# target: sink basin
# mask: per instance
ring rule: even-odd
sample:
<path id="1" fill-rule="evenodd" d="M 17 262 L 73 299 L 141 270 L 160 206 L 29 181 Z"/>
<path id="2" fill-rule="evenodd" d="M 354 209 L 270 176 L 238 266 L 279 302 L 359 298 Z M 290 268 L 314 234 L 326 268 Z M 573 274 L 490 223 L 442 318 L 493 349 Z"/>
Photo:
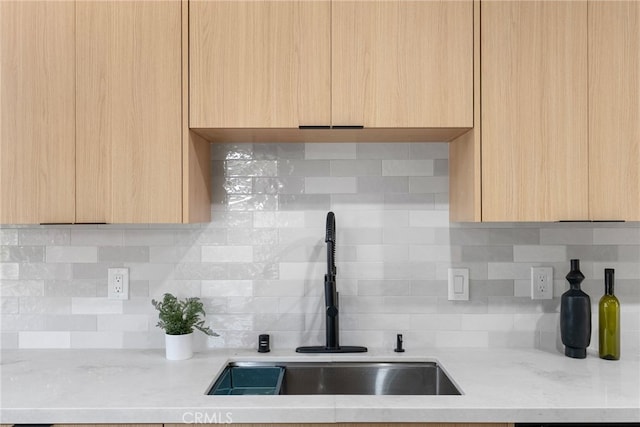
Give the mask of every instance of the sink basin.
<path id="1" fill-rule="evenodd" d="M 220 379 L 231 369 L 254 369 L 260 367 L 278 367 L 283 369 L 284 373 L 274 394 L 289 395 L 315 395 L 319 394 L 340 395 L 458 395 L 462 394 L 439 364 L 434 362 L 277 362 L 234 362 L 229 364 L 208 392 L 208 394 L 221 394 L 215 392 Z"/>

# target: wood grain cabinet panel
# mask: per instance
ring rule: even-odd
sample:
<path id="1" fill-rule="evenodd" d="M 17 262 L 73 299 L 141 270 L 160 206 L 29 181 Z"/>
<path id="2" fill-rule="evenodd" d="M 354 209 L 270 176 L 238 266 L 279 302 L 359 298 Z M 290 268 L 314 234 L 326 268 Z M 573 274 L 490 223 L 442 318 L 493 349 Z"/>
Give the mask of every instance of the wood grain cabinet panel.
<path id="1" fill-rule="evenodd" d="M 356 125 L 377 128 L 393 127 L 406 128 L 472 128 L 473 122 L 473 1 L 398 1 L 377 0 L 373 1 L 333 1 L 332 9 L 332 125 Z"/>
<path id="2" fill-rule="evenodd" d="M 188 26 L 188 2 L 184 0 L 153 1 L 0 1 L 1 38 L 0 67 L 1 101 L 0 142 L 0 223 L 165 223 L 202 222 L 210 220 L 209 143 L 188 131 L 187 114 Z"/>
<path id="3" fill-rule="evenodd" d="M 481 5 L 481 56 L 482 160 L 482 221 L 548 221 L 588 219 L 588 197 L 589 167 L 587 133 L 587 1 L 561 2 L 531 1 L 525 2 L 483 1 Z"/>
<path id="4" fill-rule="evenodd" d="M 209 138 L 235 141 L 249 136 L 251 140 L 268 140 L 272 132 L 266 136 L 246 129 L 296 129 L 300 126 L 362 126 L 366 128 L 413 129 L 445 129 L 444 138 L 448 140 L 473 126 L 473 1 L 363 1 L 297 0 L 279 1 L 263 0 L 246 2 L 220 0 L 190 2 L 190 127 Z M 288 140 L 340 140 L 346 138 L 332 129 L 317 137 L 291 131 L 283 136 Z M 387 132 L 383 140 L 415 140 L 411 133 Z M 420 140 L 444 140 L 432 133 L 423 130 Z"/>
<path id="5" fill-rule="evenodd" d="M 330 1 L 326 0 L 267 0 L 251 1 L 217 0 L 213 1 L 195 1 L 190 3 L 190 128 L 297 128 L 301 125 L 330 125 Z"/>
<path id="6" fill-rule="evenodd" d="M 0 223 L 74 223 L 75 201 L 75 6 L 73 1 L 0 1 Z"/>
<path id="7" fill-rule="evenodd" d="M 483 1 L 481 29 L 481 67 L 482 93 L 476 92 L 476 112 L 481 108 L 482 120 L 470 133 L 452 142 L 450 161 L 451 221 L 553 221 L 566 219 L 640 221 L 640 68 L 640 3 L 624 1 L 536 2 L 505 2 Z"/>
<path id="8" fill-rule="evenodd" d="M 640 221 L 640 3 L 632 1 L 589 1 L 589 198 L 590 218 L 594 220 L 617 220 Z"/>
<path id="9" fill-rule="evenodd" d="M 163 222 L 182 223 L 182 122 L 181 3 L 175 0 L 146 2 L 78 2 L 78 140 L 78 222 L 153 223 Z"/>

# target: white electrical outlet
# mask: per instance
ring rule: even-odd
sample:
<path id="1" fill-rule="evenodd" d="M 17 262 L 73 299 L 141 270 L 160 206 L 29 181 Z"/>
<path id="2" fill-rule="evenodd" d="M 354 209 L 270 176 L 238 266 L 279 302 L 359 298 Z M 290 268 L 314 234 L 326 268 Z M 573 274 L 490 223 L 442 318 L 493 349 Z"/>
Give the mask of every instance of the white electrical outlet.
<path id="1" fill-rule="evenodd" d="M 531 298 L 535 300 L 544 299 L 553 299 L 553 269 L 550 267 L 531 267 Z"/>
<path id="2" fill-rule="evenodd" d="M 108 268 L 108 299 L 127 300 L 129 297 L 129 268 Z"/>

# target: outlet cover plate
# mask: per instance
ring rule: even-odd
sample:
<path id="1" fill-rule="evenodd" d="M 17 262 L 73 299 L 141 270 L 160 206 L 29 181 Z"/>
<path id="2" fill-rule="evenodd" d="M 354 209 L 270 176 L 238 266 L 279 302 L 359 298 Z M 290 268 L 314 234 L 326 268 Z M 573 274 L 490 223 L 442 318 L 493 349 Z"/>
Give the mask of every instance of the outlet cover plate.
<path id="1" fill-rule="evenodd" d="M 538 300 L 553 299 L 553 271 L 552 267 L 531 267 L 531 298 L 534 300 Z"/>
<path id="2" fill-rule="evenodd" d="M 127 300 L 129 297 L 129 268 L 108 268 L 108 299 L 123 300 Z"/>

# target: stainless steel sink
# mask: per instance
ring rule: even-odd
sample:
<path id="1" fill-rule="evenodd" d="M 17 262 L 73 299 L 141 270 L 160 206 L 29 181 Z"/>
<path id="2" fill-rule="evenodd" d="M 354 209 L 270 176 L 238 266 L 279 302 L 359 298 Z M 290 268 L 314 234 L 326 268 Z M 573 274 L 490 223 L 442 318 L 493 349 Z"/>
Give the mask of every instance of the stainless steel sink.
<path id="1" fill-rule="evenodd" d="M 289 395 L 314 395 L 319 394 L 342 395 L 461 395 L 460 391 L 442 368 L 436 362 L 284 362 L 280 363 L 258 362 L 235 362 L 230 364 L 228 368 L 249 367 L 279 367 L 284 368 L 284 372 L 279 389 L 274 394 Z M 216 387 L 217 380 L 212 389 Z"/>

